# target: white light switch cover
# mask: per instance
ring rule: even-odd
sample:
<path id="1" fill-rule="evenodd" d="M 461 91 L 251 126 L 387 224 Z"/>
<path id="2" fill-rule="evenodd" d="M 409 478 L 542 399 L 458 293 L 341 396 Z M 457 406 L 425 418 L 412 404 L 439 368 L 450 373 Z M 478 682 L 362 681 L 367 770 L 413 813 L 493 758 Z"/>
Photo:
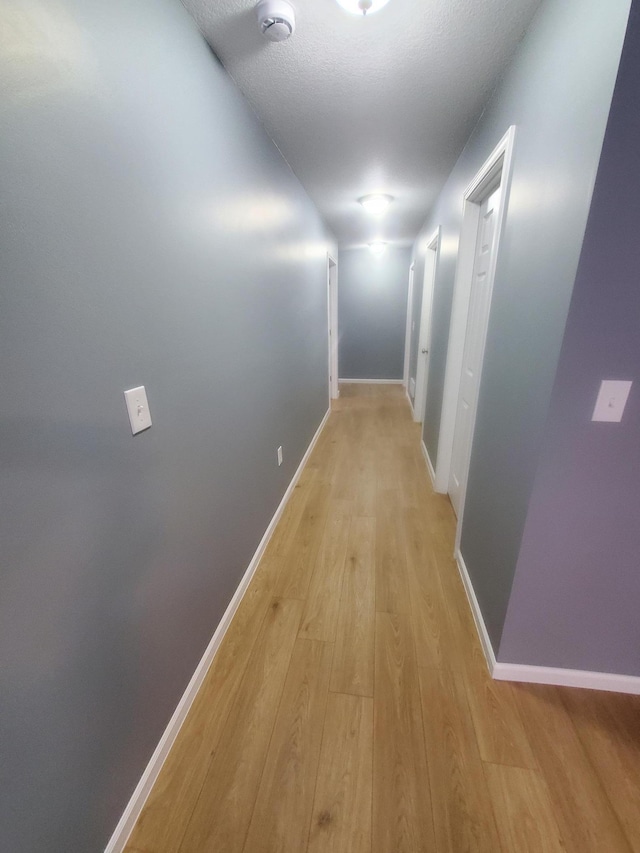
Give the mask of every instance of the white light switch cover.
<path id="1" fill-rule="evenodd" d="M 603 422 L 617 422 L 621 421 L 632 384 L 632 381 L 612 380 L 602 380 L 600 389 L 591 420 Z"/>
<path id="2" fill-rule="evenodd" d="M 143 385 L 124 392 L 126 404 L 132 431 L 134 435 L 149 428 L 152 424 L 145 388 Z"/>

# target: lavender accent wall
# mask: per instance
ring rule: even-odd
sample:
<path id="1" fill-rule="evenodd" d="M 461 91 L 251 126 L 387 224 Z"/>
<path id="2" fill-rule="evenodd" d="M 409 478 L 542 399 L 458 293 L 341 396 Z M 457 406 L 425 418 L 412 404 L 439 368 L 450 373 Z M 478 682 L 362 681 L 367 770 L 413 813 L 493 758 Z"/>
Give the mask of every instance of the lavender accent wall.
<path id="1" fill-rule="evenodd" d="M 562 348 L 545 435 L 498 658 L 503 661 L 640 676 L 640 162 L 638 151 L 640 136 L 640 8 L 633 4 Z M 590 419 L 601 379 L 625 379 L 635 381 L 621 424 L 593 423 Z"/>

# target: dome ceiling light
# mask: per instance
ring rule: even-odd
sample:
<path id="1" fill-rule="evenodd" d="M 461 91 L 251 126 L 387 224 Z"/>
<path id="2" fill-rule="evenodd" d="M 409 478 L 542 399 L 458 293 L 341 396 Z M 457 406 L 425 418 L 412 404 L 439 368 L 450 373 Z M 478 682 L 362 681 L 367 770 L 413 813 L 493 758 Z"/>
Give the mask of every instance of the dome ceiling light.
<path id="1" fill-rule="evenodd" d="M 361 14 L 364 16 L 374 13 L 386 5 L 389 0 L 337 0 L 340 6 L 349 12 L 355 14 Z"/>
<path id="2" fill-rule="evenodd" d="M 376 216 L 381 216 L 386 210 L 393 200 L 393 196 L 386 194 L 376 194 L 363 195 L 358 201 L 369 214 Z"/>

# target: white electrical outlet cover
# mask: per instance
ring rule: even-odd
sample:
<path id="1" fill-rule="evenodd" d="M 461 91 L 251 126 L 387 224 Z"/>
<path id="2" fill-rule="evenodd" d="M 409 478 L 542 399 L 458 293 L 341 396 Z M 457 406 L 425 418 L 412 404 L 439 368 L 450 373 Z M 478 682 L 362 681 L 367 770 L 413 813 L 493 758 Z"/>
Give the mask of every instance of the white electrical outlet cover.
<path id="1" fill-rule="evenodd" d="M 124 392 L 125 399 L 130 422 L 133 435 L 134 435 L 151 427 L 152 423 L 145 388 L 143 385 Z"/>
<path id="2" fill-rule="evenodd" d="M 591 420 L 602 422 L 617 422 L 621 421 L 632 384 L 632 381 L 614 380 L 603 380 L 601 384 Z"/>

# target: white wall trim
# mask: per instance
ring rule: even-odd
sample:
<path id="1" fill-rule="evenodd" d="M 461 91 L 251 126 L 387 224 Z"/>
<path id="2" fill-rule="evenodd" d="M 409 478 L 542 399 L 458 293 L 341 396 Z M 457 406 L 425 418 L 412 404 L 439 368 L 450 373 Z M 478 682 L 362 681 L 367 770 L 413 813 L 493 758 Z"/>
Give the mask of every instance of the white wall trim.
<path id="1" fill-rule="evenodd" d="M 105 849 L 105 853 L 122 853 L 175 740 L 236 612 L 258 566 L 260 560 L 307 461 L 330 415 L 329 409 L 325 414 L 303 457 L 252 558 L 250 563 L 213 635 L 211 640 L 169 722 Z"/>
<path id="2" fill-rule="evenodd" d="M 640 677 L 627 675 L 538 666 L 497 662 L 494 667 L 492 675 L 494 679 L 520 682 L 584 688 L 606 691 L 640 695 Z"/>
<path id="3" fill-rule="evenodd" d="M 435 492 L 435 472 L 433 466 L 429 457 L 427 448 L 423 439 L 421 441 L 421 447 L 422 453 L 426 463 L 427 468 L 431 481 L 432 486 Z"/>
<path id="4" fill-rule="evenodd" d="M 423 423 L 425 419 L 428 390 L 428 381 L 432 332 L 432 314 L 439 254 L 441 226 L 439 224 L 428 240 L 424 256 L 421 309 L 417 345 L 417 355 L 413 417 L 416 422 Z M 423 353 L 424 348 L 427 352 Z"/>
<path id="5" fill-rule="evenodd" d="M 501 169 L 502 198 L 495 239 L 497 247 L 489 274 L 492 286 L 496 263 L 507 214 L 513 167 L 513 154 L 516 126 L 511 126 L 477 173 L 463 194 L 463 212 L 456 266 L 445 374 L 436 469 L 437 492 L 448 492 L 459 392 L 467 325 L 470 294 L 479 217 L 479 195 Z M 458 534 L 463 516 L 464 501 L 462 497 L 458 520 Z M 484 341 L 482 343 L 481 364 L 484 357 Z M 476 415 L 472 415 L 472 435 Z"/>
<path id="6" fill-rule="evenodd" d="M 403 375 L 403 384 L 408 388 L 410 357 L 411 353 L 412 325 L 413 294 L 414 284 L 414 278 L 415 262 L 412 262 L 410 266 L 408 285 L 406 326 L 405 331 L 405 345 Z"/>
<path id="7" fill-rule="evenodd" d="M 481 377 L 484 361 L 493 290 L 502 237 L 505 230 L 512 179 L 516 127 L 512 124 L 481 170 L 476 176 L 465 194 L 465 205 L 480 201 L 479 194 L 486 198 L 487 189 L 496 175 L 500 174 L 501 197 L 494 239 L 495 248 L 491 255 L 487 278 L 488 300 L 486 316 L 483 321 L 480 345 L 479 364 L 480 372 L 477 386 L 471 403 L 470 420 L 470 434 L 460 491 L 456 537 L 456 549 L 460 547 L 473 439 L 475 428 L 482 381 Z M 476 234 L 472 241 L 474 245 L 468 244 L 471 262 L 473 267 L 478 232 L 476 227 Z M 462 352 L 463 354 L 466 346 L 466 330 L 468 319 L 468 305 Z M 461 368 L 456 395 L 459 396 L 463 357 L 461 353 Z M 469 283 L 469 298 L 471 293 L 472 281 L 470 276 Z"/>
<path id="8" fill-rule="evenodd" d="M 327 293 L 328 327 L 329 367 L 329 408 L 332 400 L 339 398 L 338 374 L 338 262 L 331 254 L 327 252 Z"/>
<path id="9" fill-rule="evenodd" d="M 410 396 L 407 388 L 405 388 L 405 395 L 409 405 L 411 411 L 413 414 L 413 403 Z"/>
<path id="10" fill-rule="evenodd" d="M 340 378 L 338 383 L 351 384 L 392 384 L 403 385 L 403 379 L 364 379 L 344 378 Z"/>
<path id="11" fill-rule="evenodd" d="M 469 574 L 458 546 L 455 553 L 455 557 L 476 626 L 490 673 L 493 675 L 496 664 L 496 658 L 475 593 Z"/>

